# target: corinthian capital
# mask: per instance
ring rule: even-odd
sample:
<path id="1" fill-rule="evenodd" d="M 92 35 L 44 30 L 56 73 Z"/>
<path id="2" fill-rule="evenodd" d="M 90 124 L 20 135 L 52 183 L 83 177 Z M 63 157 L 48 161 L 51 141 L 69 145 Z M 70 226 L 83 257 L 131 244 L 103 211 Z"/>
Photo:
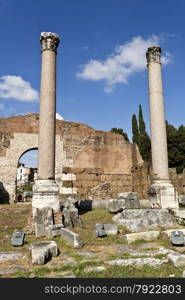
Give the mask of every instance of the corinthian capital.
<path id="1" fill-rule="evenodd" d="M 42 32 L 40 36 L 41 50 L 42 51 L 46 50 L 50 50 L 56 52 L 57 54 L 57 48 L 59 44 L 60 40 L 58 35 L 56 33 L 46 32 Z"/>
<path id="2" fill-rule="evenodd" d="M 147 63 L 149 64 L 151 62 L 161 63 L 161 48 L 156 46 L 152 46 L 154 47 L 149 47 L 146 53 Z"/>

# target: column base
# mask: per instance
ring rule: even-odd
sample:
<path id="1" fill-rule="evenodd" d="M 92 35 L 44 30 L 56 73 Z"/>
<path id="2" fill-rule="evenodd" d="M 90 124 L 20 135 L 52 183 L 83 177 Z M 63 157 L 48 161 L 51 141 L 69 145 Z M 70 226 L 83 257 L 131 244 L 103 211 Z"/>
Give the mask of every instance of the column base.
<path id="1" fill-rule="evenodd" d="M 59 200 L 59 187 L 54 180 L 50 179 L 52 180 L 36 180 L 34 185 L 33 188 L 33 192 L 32 207 L 35 208 L 42 208 L 47 207 L 51 208 L 55 211 L 57 211 L 60 209 Z"/>
<path id="2" fill-rule="evenodd" d="M 155 197 L 150 197 L 151 202 L 151 206 L 154 208 L 161 208 L 166 209 L 179 208 L 178 197 L 176 189 L 175 189 L 170 180 L 156 180 L 152 182 L 151 188 L 155 190 L 156 194 Z"/>

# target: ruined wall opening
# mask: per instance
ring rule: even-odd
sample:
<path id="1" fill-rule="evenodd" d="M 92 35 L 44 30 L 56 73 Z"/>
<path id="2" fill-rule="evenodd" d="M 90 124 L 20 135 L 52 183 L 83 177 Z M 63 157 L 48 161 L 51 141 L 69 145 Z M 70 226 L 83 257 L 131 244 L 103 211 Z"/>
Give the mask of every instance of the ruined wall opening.
<path id="1" fill-rule="evenodd" d="M 23 152 L 19 158 L 17 164 L 16 185 L 16 202 L 30 202 L 32 199 L 32 188 L 34 183 L 37 178 L 37 166 L 38 152 L 38 148 L 32 148 Z"/>

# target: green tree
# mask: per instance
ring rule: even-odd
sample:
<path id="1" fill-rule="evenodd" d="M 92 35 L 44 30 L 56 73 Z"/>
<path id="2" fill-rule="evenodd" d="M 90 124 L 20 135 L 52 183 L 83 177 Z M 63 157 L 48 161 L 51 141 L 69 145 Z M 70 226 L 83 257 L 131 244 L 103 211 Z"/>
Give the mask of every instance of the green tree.
<path id="1" fill-rule="evenodd" d="M 137 119 L 135 115 L 133 115 L 132 120 L 132 124 L 133 142 L 135 142 L 137 144 L 141 155 L 144 161 L 151 161 L 151 143 L 150 138 L 146 130 L 145 122 L 144 122 L 142 110 L 142 106 L 140 104 L 139 106 L 139 129 L 137 123 Z"/>
<path id="2" fill-rule="evenodd" d="M 118 128 L 114 128 L 116 127 L 113 128 L 109 131 L 122 135 L 125 139 L 125 140 L 129 142 L 129 139 L 127 133 L 122 130 L 124 129 Z"/>
<path id="3" fill-rule="evenodd" d="M 182 125 L 178 128 L 177 137 L 177 146 L 176 159 L 176 163 L 177 173 L 181 173 L 185 167 L 185 126 L 183 125 Z"/>
<path id="4" fill-rule="evenodd" d="M 144 122 L 142 110 L 142 106 L 140 104 L 139 106 L 139 129 L 140 135 L 145 134 L 146 130 L 145 122 Z"/>
<path id="5" fill-rule="evenodd" d="M 172 168 L 176 168 L 178 164 L 178 131 L 174 126 L 170 124 L 166 121 L 166 127 L 167 139 L 168 157 L 169 167 Z"/>
<path id="6" fill-rule="evenodd" d="M 133 114 L 132 119 L 132 139 L 133 143 L 137 144 L 138 146 L 139 142 L 139 131 L 138 127 L 137 118 L 135 114 Z"/>
<path id="7" fill-rule="evenodd" d="M 151 143 L 150 138 L 146 131 L 144 133 L 140 134 L 139 143 L 139 145 L 138 145 L 140 153 L 144 161 L 151 161 Z"/>

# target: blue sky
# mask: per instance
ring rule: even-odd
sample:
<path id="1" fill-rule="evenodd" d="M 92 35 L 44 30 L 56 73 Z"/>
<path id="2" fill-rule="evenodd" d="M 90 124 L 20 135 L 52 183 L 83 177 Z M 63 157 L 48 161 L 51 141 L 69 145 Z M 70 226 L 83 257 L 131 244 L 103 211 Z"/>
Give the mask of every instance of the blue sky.
<path id="1" fill-rule="evenodd" d="M 109 130 L 113 127 L 123 128 L 131 136 L 131 118 L 133 113 L 138 113 L 138 105 L 142 104 L 144 116 L 149 132 L 149 113 L 147 71 L 145 57 L 145 48 L 155 43 L 161 46 L 163 51 L 163 78 L 166 114 L 166 119 L 175 126 L 184 123 L 185 100 L 185 21 L 184 17 L 185 5 L 185 0 L 154 0 L 89 0 L 4 0 L 0 0 L 0 28 L 1 44 L 0 67 L 0 116 L 8 116 L 14 114 L 22 114 L 39 111 L 40 67 L 41 62 L 39 36 L 42 31 L 49 31 L 58 33 L 61 39 L 57 57 L 57 111 L 66 120 L 84 123 L 99 130 Z"/>

